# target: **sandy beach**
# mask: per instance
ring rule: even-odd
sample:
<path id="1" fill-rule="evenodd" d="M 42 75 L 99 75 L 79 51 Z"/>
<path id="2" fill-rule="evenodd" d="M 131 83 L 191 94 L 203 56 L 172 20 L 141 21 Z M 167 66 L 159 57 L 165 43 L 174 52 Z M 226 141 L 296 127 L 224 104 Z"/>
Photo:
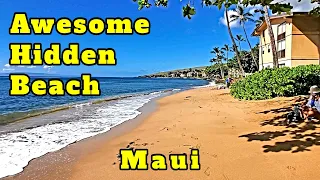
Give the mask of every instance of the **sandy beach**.
<path id="1" fill-rule="evenodd" d="M 131 120 L 107 133 L 99 135 L 71 145 L 58 152 L 50 153 L 38 159 L 31 161 L 23 173 L 5 179 L 66 179 L 83 180 L 94 179 L 98 180 L 113 179 L 117 180 L 128 179 L 139 179 L 143 180 L 158 179 L 192 179 L 197 180 L 201 179 L 228 180 L 263 180 L 267 179 L 278 180 L 316 180 L 320 178 L 320 123 L 315 121 L 311 123 L 304 123 L 288 127 L 283 124 L 283 116 L 299 98 L 279 98 L 261 101 L 239 101 L 231 97 L 228 90 L 215 90 L 208 88 L 193 89 L 162 98 L 158 100 L 156 110 L 150 114 L 140 117 L 140 120 Z M 172 171 L 169 166 L 167 171 L 155 171 L 150 169 L 146 171 L 119 171 L 119 162 L 117 156 L 119 149 L 127 147 L 149 149 L 148 162 L 151 154 L 160 153 L 165 155 L 181 153 L 189 154 L 191 148 L 198 148 L 200 152 L 200 159 L 201 169 L 197 171 Z"/>

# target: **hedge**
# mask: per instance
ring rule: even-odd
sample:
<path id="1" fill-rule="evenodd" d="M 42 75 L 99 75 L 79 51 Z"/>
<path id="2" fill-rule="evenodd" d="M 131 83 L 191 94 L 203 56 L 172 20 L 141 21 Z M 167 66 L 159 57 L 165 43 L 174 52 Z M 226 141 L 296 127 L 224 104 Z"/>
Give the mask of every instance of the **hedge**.
<path id="1" fill-rule="evenodd" d="M 309 89 L 311 85 L 316 85 L 320 86 L 320 65 L 307 65 L 305 66 L 299 66 L 291 68 L 287 67 L 280 68 L 274 69 L 265 69 L 261 71 L 255 73 L 245 78 L 234 83 L 231 87 L 230 92 L 232 96 L 238 99 L 251 100 L 257 100 L 270 99 L 275 97 L 286 96 L 304 95 L 308 94 Z"/>

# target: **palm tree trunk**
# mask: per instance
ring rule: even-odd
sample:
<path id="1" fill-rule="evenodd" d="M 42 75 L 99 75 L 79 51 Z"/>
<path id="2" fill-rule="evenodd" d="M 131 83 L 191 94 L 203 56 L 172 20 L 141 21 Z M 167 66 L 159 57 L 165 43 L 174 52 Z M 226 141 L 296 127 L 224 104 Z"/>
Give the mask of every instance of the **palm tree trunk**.
<path id="1" fill-rule="evenodd" d="M 242 23 L 242 25 L 246 39 L 246 40 L 248 43 L 250 49 L 251 55 L 255 64 L 258 69 L 259 69 L 259 66 L 255 57 L 253 53 L 252 47 L 250 42 L 249 41 L 248 37 L 246 32 L 244 23 Z"/>
<path id="2" fill-rule="evenodd" d="M 224 71 L 222 67 L 223 64 L 221 62 L 219 65 L 221 76 L 222 79 L 224 79 Z"/>
<path id="3" fill-rule="evenodd" d="M 278 62 L 277 52 L 275 43 L 275 39 L 272 28 L 269 15 L 268 8 L 267 6 L 264 6 L 264 12 L 265 10 L 264 16 L 265 14 L 265 19 L 267 26 L 270 38 L 271 43 L 271 47 L 273 56 L 273 65 L 274 67 L 272 68 L 277 68 L 279 67 Z"/>
<path id="4" fill-rule="evenodd" d="M 227 25 L 229 34 L 232 41 L 233 47 L 233 49 L 235 52 L 238 64 L 241 72 L 244 77 L 245 73 L 241 63 L 241 61 L 238 50 L 236 44 L 236 43 L 232 34 L 232 33 L 229 22 L 228 9 L 229 8 L 225 7 L 225 13 L 227 21 Z"/>
<path id="5" fill-rule="evenodd" d="M 226 61 L 228 62 L 228 51 L 230 50 L 227 50 L 226 53 L 226 57 L 227 57 Z"/>

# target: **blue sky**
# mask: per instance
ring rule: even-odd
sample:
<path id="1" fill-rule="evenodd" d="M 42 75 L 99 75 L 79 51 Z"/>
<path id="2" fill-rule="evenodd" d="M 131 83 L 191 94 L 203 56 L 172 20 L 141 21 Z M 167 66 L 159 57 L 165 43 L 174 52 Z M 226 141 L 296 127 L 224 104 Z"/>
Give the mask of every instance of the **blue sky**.
<path id="1" fill-rule="evenodd" d="M 11 72 L 49 72 L 64 75 L 75 75 L 79 76 L 82 73 L 91 73 L 95 76 L 134 76 L 181 68 L 209 65 L 209 60 L 211 57 L 210 51 L 213 47 L 231 43 L 226 27 L 223 22 L 224 16 L 223 11 L 216 8 L 201 8 L 200 2 L 195 2 L 197 9 L 197 13 L 191 21 L 182 17 L 182 6 L 187 2 L 175 0 L 171 0 L 168 8 L 158 8 L 154 7 L 138 11 L 138 6 L 130 0 L 27 0 L 29 1 L 21 0 L 9 1 L 0 1 L 1 10 L 0 13 L 0 20 L 1 24 L 0 33 L 0 71 Z M 135 35 L 129 35 L 115 36 L 103 34 L 98 36 L 88 34 L 81 36 L 72 35 L 64 36 L 54 33 L 49 36 L 37 36 L 31 35 L 17 36 L 9 35 L 8 30 L 10 26 L 14 12 L 26 12 L 29 17 L 56 17 L 54 18 L 67 17 L 73 19 L 77 17 L 84 17 L 89 19 L 95 17 L 105 18 L 110 17 L 129 17 L 134 20 L 139 17 L 145 17 L 149 19 L 151 23 L 151 30 L 150 34 L 145 36 Z M 64 49 L 70 43 L 80 43 L 80 48 L 114 48 L 117 54 L 117 66 L 90 66 L 68 67 L 64 66 L 51 68 L 43 67 L 28 68 L 26 67 L 8 67 L 9 53 L 9 43 L 17 43 L 22 42 L 37 43 L 41 42 L 46 49 L 50 43 L 61 43 Z M 232 29 L 234 34 L 243 34 L 243 30 L 234 23 Z M 250 35 L 254 27 L 254 23 L 247 23 L 247 31 Z M 250 40 L 253 45 L 258 42 L 258 39 L 250 36 Z M 248 48 L 247 44 L 243 42 L 243 48 Z"/>

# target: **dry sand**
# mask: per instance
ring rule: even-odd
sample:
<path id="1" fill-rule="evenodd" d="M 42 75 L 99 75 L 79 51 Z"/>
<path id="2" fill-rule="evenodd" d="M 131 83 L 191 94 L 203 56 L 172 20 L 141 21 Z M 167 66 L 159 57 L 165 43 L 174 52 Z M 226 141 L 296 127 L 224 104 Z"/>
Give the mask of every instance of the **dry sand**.
<path id="1" fill-rule="evenodd" d="M 213 90 L 209 88 L 203 88 L 186 91 L 163 98 L 157 101 L 158 105 L 157 110 L 150 115 L 139 125 L 131 131 L 112 138 L 104 136 L 89 139 L 66 148 L 63 156 L 76 156 L 72 162 L 59 165 L 42 177 L 36 177 L 40 179 L 109 180 L 136 179 L 143 180 L 172 179 L 176 180 L 183 179 L 204 180 L 208 179 L 221 180 L 300 180 L 320 180 L 320 122 L 305 123 L 289 127 L 283 125 L 282 115 L 290 109 L 297 98 L 280 98 L 264 101 L 239 101 L 232 98 L 227 90 Z M 167 171 L 155 171 L 151 170 L 145 171 L 120 171 L 117 156 L 119 149 L 127 147 L 129 143 L 133 144 L 129 147 L 149 149 L 149 154 L 160 153 L 166 155 L 176 153 L 190 153 L 190 148 L 199 148 L 200 155 L 201 171 L 172 171 L 169 166 Z M 12 179 L 26 179 L 28 170 Z M 33 166 L 40 166 L 41 163 L 31 163 L 29 170 Z"/>

